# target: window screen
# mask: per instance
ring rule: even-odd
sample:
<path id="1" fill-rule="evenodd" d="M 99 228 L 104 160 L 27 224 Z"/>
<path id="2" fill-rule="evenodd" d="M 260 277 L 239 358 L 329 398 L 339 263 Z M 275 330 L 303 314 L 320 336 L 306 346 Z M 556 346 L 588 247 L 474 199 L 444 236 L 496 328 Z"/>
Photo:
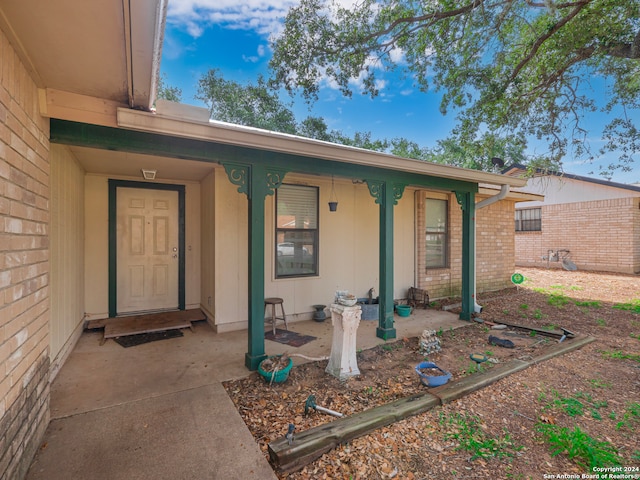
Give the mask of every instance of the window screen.
<path id="1" fill-rule="evenodd" d="M 425 220 L 426 230 L 425 234 L 426 248 L 426 268 L 442 268 L 447 266 L 448 256 L 448 200 L 431 199 L 427 198 L 425 201 Z"/>
<path id="2" fill-rule="evenodd" d="M 314 187 L 284 184 L 276 192 L 276 249 L 275 254 L 276 278 L 308 276 L 318 275 L 318 188 Z"/>
<path id="3" fill-rule="evenodd" d="M 515 211 L 515 231 L 541 231 L 541 208 L 533 208 L 531 209 L 520 209 Z"/>

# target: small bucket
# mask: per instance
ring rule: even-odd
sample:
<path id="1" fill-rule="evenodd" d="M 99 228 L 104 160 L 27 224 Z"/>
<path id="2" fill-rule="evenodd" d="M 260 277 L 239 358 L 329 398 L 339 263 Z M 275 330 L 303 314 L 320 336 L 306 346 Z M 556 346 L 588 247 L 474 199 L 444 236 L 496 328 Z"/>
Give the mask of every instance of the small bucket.
<path id="1" fill-rule="evenodd" d="M 396 311 L 400 317 L 408 317 L 411 313 L 412 307 L 408 305 L 397 305 L 396 307 Z"/>

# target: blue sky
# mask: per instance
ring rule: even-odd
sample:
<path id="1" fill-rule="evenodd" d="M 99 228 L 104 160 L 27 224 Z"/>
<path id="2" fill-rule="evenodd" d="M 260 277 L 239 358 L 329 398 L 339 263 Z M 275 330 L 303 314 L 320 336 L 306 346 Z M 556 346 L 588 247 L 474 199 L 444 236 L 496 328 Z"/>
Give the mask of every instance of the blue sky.
<path id="1" fill-rule="evenodd" d="M 243 83 L 254 82 L 260 73 L 268 77 L 267 65 L 271 54 L 268 38 L 280 31 L 280 22 L 289 6 L 296 3 L 290 0 L 170 0 L 161 67 L 161 73 L 167 84 L 182 89 L 182 103 L 204 106 L 202 102 L 195 99 L 198 79 L 211 68 L 218 68 L 226 79 Z M 386 138 L 403 137 L 429 147 L 435 146 L 437 140 L 446 138 L 454 124 L 454 112 L 445 117 L 439 113 L 439 94 L 421 92 L 412 85 L 411 80 L 390 73 L 380 96 L 374 99 L 355 93 L 351 99 L 346 98 L 328 84 L 321 91 L 319 100 L 310 106 L 298 99 L 292 107 L 298 122 L 310 115 L 323 117 L 330 128 L 352 135 L 357 131 L 372 133 L 373 138 Z M 564 160 L 564 170 L 569 173 L 597 177 L 598 164 L 606 165 L 615 160 L 615 156 L 611 155 L 593 164 Z M 592 149 L 597 150 L 602 143 L 599 137 L 607 118 L 593 116 L 588 119 L 593 128 L 590 138 Z M 640 182 L 640 165 L 636 165 L 632 173 L 617 173 L 612 180 L 623 183 Z M 532 145 L 530 153 L 537 153 Z"/>

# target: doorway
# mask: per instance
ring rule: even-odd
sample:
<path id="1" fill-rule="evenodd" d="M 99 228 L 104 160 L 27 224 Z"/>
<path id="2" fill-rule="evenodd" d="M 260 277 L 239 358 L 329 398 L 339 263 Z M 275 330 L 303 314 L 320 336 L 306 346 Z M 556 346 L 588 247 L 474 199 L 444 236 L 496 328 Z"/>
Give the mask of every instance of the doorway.
<path id="1" fill-rule="evenodd" d="M 184 280 L 185 276 L 184 205 L 184 186 L 117 180 L 109 180 L 109 316 L 114 317 L 161 311 L 185 309 L 185 295 Z"/>

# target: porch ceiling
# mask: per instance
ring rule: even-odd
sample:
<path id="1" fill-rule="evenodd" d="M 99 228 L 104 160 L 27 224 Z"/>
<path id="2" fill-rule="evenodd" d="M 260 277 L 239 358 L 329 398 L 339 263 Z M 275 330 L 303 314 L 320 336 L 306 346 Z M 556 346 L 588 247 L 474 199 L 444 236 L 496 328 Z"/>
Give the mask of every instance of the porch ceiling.
<path id="1" fill-rule="evenodd" d="M 160 53 L 167 0 L 117 0 L 107 1 L 85 0 L 5 0 L 0 3 L 0 24 L 39 88 L 49 88 L 114 101 L 134 108 L 149 109 L 155 96 Z"/>
<path id="2" fill-rule="evenodd" d="M 193 181 L 199 181 L 209 174 L 214 167 L 211 163 L 126 152 L 98 149 L 76 146 L 69 146 L 71 151 L 87 173 L 124 177 L 132 177 L 142 180 L 142 169 L 158 170 L 156 180 Z"/>

